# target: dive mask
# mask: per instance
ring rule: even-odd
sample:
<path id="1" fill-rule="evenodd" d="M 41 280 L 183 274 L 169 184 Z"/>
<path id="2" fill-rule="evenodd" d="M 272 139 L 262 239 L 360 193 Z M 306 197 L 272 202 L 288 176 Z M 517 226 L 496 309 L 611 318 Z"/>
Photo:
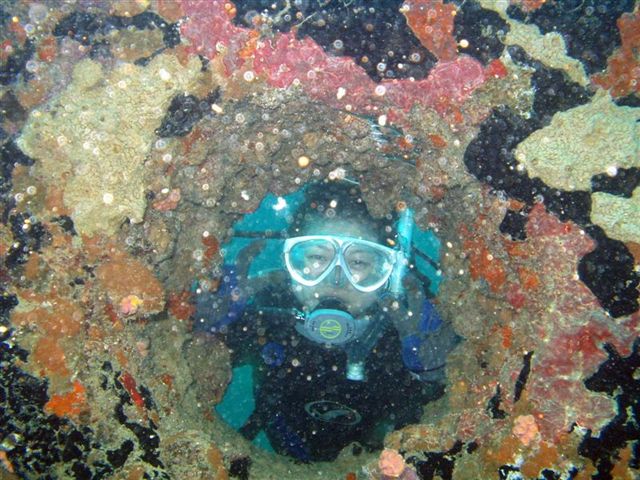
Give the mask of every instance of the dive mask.
<path id="1" fill-rule="evenodd" d="M 310 235 L 286 239 L 284 245 L 284 258 L 286 266 L 293 280 L 305 286 L 314 286 L 319 284 L 333 272 L 336 266 L 340 266 L 346 278 L 355 289 L 362 292 L 372 292 L 383 286 L 389 279 L 398 260 L 398 251 L 373 242 L 350 237 L 345 237 L 329 235 Z"/>

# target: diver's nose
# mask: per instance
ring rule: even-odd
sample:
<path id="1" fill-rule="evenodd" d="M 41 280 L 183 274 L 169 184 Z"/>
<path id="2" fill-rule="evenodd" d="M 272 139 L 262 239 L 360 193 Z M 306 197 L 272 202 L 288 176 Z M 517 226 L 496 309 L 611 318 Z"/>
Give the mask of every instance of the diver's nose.
<path id="1" fill-rule="evenodd" d="M 342 284 L 344 277 L 344 273 L 341 266 L 340 265 L 336 265 L 334 269 L 334 285 L 338 286 Z"/>

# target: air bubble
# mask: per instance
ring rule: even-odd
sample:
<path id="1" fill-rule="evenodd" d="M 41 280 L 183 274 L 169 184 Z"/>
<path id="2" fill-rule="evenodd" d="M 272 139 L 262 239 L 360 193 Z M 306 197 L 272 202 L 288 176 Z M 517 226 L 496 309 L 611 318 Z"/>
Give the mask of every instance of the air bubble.
<path id="1" fill-rule="evenodd" d="M 30 20 L 35 23 L 42 23 L 47 18 L 48 14 L 48 10 L 47 6 L 37 3 L 32 3 L 29 8 L 28 15 Z"/>
<path id="2" fill-rule="evenodd" d="M 26 62 L 25 68 L 28 72 L 33 73 L 37 72 L 39 68 L 39 63 L 33 60 L 30 60 Z"/>

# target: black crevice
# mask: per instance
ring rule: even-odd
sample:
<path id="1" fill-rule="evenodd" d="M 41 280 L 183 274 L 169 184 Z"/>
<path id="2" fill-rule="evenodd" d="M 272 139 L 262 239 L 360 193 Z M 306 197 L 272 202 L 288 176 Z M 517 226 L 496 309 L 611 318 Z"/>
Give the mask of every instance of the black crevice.
<path id="1" fill-rule="evenodd" d="M 523 366 L 519 374 L 515 384 L 514 397 L 514 403 L 518 402 L 526 385 L 531 369 L 531 360 L 534 352 L 532 351 L 526 353 L 523 357 Z"/>

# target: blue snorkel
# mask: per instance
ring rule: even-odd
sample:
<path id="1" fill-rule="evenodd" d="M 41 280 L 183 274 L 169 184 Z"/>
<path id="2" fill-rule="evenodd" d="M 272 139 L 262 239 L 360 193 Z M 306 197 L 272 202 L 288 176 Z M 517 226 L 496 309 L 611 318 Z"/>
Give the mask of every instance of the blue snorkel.
<path id="1" fill-rule="evenodd" d="M 413 229 L 413 211 L 409 208 L 405 206 L 400 212 L 399 218 L 397 224 L 397 241 L 398 259 L 390 278 L 389 283 L 389 292 L 396 297 L 400 297 L 404 292 L 403 283 L 403 279 L 407 269 L 411 252 L 411 248 Z"/>

